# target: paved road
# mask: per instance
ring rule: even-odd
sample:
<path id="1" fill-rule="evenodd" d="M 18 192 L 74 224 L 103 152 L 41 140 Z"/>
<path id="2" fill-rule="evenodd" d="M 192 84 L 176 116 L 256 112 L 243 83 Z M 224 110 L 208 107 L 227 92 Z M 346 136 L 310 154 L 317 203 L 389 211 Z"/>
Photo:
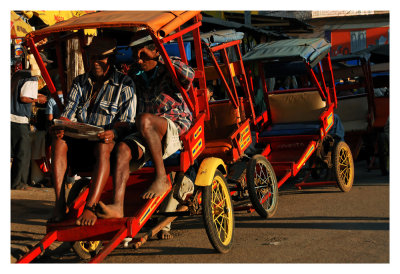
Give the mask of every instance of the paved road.
<path id="1" fill-rule="evenodd" d="M 389 263 L 389 177 L 380 175 L 378 169 L 367 173 L 364 162 L 358 162 L 356 166 L 355 184 L 349 193 L 342 193 L 338 188 L 330 186 L 298 190 L 289 185 L 284 185 L 280 191 L 278 210 L 273 219 L 261 220 L 255 212 L 251 214 L 243 212 L 236 214 L 236 226 L 233 249 L 227 254 L 216 254 L 208 240 L 200 217 L 186 217 L 173 222 L 173 231 L 174 239 L 162 241 L 151 240 L 138 250 L 124 248 L 120 246 L 105 259 L 104 263 Z M 35 189 L 27 191 L 11 191 L 11 263 L 15 261 L 24 251 L 44 236 L 46 218 L 50 215 L 53 202 L 53 189 Z M 53 244 L 48 255 L 41 258 L 35 262 L 75 263 L 80 262 L 75 255 L 68 250 L 64 250 L 64 256 L 58 255 L 65 245 Z"/>

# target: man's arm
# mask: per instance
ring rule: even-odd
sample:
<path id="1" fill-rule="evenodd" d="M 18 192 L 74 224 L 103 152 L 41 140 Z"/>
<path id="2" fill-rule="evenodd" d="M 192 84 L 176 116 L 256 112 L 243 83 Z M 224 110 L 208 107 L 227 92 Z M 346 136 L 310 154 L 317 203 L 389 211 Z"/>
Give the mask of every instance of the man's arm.
<path id="1" fill-rule="evenodd" d="M 194 69 L 187 65 L 178 58 L 171 58 L 171 62 L 175 69 L 177 77 L 182 86 L 185 90 L 188 90 L 194 78 L 195 74 Z"/>
<path id="2" fill-rule="evenodd" d="M 21 102 L 26 103 L 30 103 L 39 102 L 37 103 L 42 104 L 46 103 L 47 99 L 48 98 L 44 95 L 40 94 L 37 95 L 39 96 L 35 99 L 27 97 L 25 97 L 21 96 L 20 98 Z"/>
<path id="3" fill-rule="evenodd" d="M 32 103 L 37 102 L 41 104 L 45 103 L 47 101 L 47 97 L 41 94 L 38 94 L 38 81 L 36 80 L 30 80 L 25 82 L 21 88 L 20 99 L 21 103 Z"/>
<path id="4" fill-rule="evenodd" d="M 74 82 L 68 95 L 68 97 L 67 102 L 66 102 L 64 111 L 62 113 L 60 118 L 64 117 L 70 120 L 75 113 L 77 109 L 80 99 L 82 96 L 82 92 L 78 82 L 75 79 Z"/>

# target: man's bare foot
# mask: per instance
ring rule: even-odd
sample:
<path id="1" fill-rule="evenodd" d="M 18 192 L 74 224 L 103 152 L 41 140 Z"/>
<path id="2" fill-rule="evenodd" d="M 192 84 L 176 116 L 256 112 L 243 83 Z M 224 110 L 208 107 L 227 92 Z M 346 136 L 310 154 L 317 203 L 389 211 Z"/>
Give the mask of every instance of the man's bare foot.
<path id="1" fill-rule="evenodd" d="M 111 218 L 121 218 L 124 216 L 123 213 L 123 207 L 120 206 L 115 204 L 105 205 L 103 202 L 99 201 L 99 205 L 100 209 L 97 213 L 97 216 L 100 218 L 106 219 Z"/>
<path id="2" fill-rule="evenodd" d="M 172 239 L 173 237 L 172 233 L 171 235 L 170 232 L 165 230 L 162 230 L 158 232 L 157 235 L 157 236 L 159 240 L 163 240 Z"/>
<path id="3" fill-rule="evenodd" d="M 88 209 L 84 209 L 84 210 L 81 216 L 77 219 L 76 224 L 76 225 L 81 226 L 93 226 L 95 223 L 97 219 L 97 218 L 96 214 L 92 211 Z"/>
<path id="4" fill-rule="evenodd" d="M 147 190 L 140 196 L 144 199 L 150 199 L 161 196 L 163 194 L 167 191 L 169 187 L 168 182 L 167 176 L 165 174 L 164 176 L 158 177 L 156 177 L 156 178 Z"/>

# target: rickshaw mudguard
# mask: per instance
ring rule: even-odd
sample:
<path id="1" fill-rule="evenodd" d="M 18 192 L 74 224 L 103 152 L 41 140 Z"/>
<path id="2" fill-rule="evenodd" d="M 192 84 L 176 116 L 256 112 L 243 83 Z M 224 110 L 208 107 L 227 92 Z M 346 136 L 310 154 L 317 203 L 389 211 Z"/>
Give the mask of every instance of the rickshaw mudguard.
<path id="1" fill-rule="evenodd" d="M 224 162 L 219 158 L 209 157 L 211 158 L 207 158 L 202 161 L 196 177 L 195 184 L 197 186 L 207 186 L 211 185 L 215 172 L 218 168 L 222 173 L 226 174 L 227 172 L 227 168 Z"/>

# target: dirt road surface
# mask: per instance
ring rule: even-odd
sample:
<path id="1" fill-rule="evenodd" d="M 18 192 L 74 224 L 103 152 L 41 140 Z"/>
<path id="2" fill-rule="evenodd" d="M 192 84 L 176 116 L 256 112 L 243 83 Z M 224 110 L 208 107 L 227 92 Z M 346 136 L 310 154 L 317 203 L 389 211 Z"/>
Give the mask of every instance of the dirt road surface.
<path id="1" fill-rule="evenodd" d="M 105 259 L 103 263 L 386 263 L 390 263 L 389 242 L 389 177 L 380 175 L 379 169 L 367 172 L 365 162 L 358 162 L 356 166 L 355 184 L 349 193 L 343 193 L 337 188 L 332 186 L 316 187 L 298 190 L 291 185 L 284 185 L 280 190 L 278 210 L 275 216 L 268 220 L 260 219 L 256 213 L 239 212 L 235 214 L 236 221 L 233 249 L 227 254 L 219 254 L 214 251 L 208 240 L 201 217 L 186 217 L 176 220 L 172 226 L 174 239 L 161 241 L 152 239 L 139 249 L 125 248 L 121 245 Z M 11 191 L 11 260 L 12 264 L 44 236 L 46 219 L 50 216 L 54 200 L 53 190 L 49 188 L 34 188 L 30 190 L 21 191 L 15 190 Z M 33 261 L 35 263 L 78 263 L 82 262 L 65 244 L 55 243 L 45 255 Z"/>

